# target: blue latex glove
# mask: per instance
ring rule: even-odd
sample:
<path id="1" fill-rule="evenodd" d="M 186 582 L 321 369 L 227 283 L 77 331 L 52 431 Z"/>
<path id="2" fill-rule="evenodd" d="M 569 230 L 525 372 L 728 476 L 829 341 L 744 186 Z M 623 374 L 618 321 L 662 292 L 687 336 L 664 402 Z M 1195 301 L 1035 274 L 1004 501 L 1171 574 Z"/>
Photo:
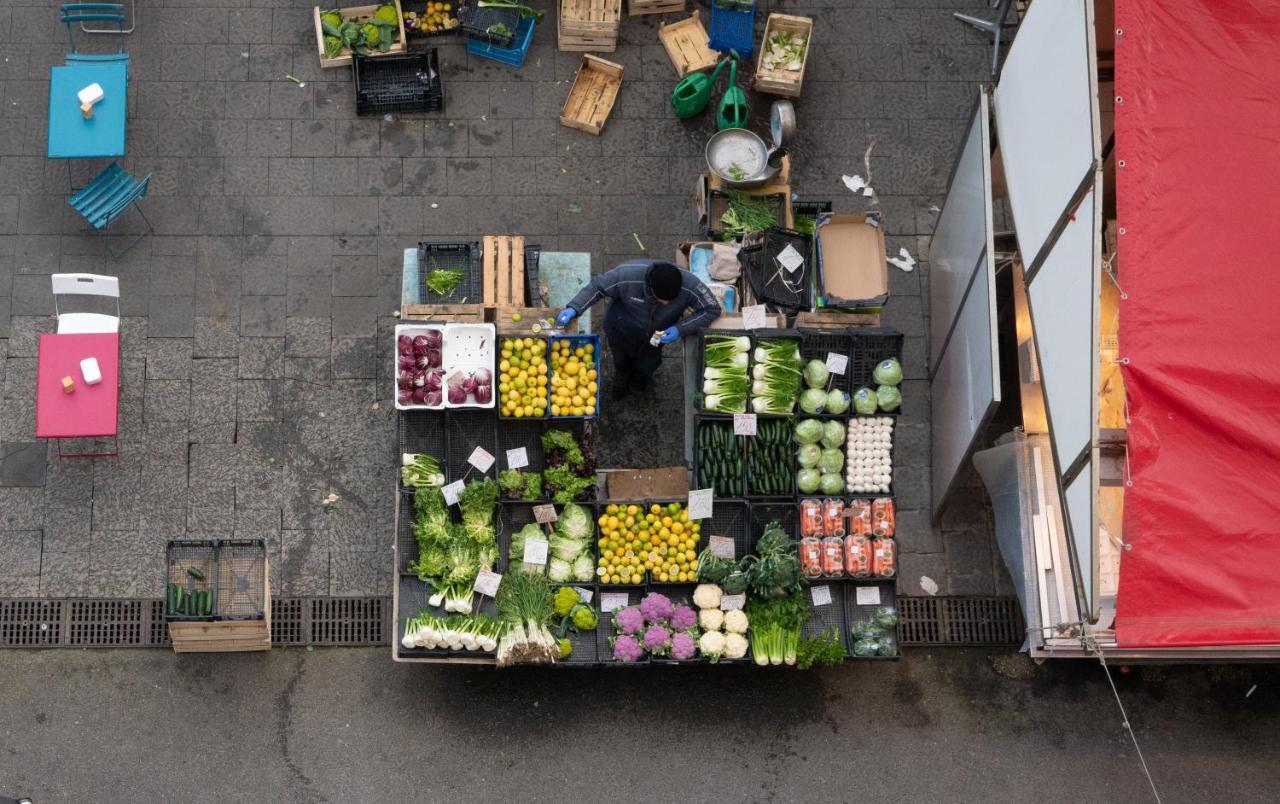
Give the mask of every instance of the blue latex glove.
<path id="1" fill-rule="evenodd" d="M 678 329 L 674 325 L 665 330 L 662 334 L 659 341 L 660 345 L 666 345 L 674 342 L 678 340 L 680 336 Z"/>
<path id="2" fill-rule="evenodd" d="M 558 313 L 555 320 L 560 327 L 565 327 L 569 325 L 577 315 L 577 311 L 570 307 L 568 307 Z"/>

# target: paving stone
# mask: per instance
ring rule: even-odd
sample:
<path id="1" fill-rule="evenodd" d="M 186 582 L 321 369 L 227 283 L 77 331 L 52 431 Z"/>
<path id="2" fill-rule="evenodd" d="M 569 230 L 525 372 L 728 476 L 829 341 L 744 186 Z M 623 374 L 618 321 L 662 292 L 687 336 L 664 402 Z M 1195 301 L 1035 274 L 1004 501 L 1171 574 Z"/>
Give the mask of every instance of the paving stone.
<path id="1" fill-rule="evenodd" d="M 286 320 L 286 354 L 293 356 L 305 356 L 327 357 L 330 350 L 331 323 L 328 318 L 291 317 Z"/>
<path id="2" fill-rule="evenodd" d="M 238 383 L 236 421 L 274 421 L 280 417 L 280 405 L 283 388 L 282 380 L 240 379 Z"/>
<path id="3" fill-rule="evenodd" d="M 0 531 L 19 531 L 39 529 L 43 525 L 44 505 L 44 488 L 33 488 L 13 487 L 11 488 L 0 488 Z"/>
<path id="4" fill-rule="evenodd" d="M 285 336 L 286 298 L 282 296 L 244 296 L 241 301 L 240 335 L 251 337 Z"/>
<path id="5" fill-rule="evenodd" d="M 336 333 L 332 343 L 332 357 L 333 373 L 336 378 L 375 378 L 377 361 L 377 340 L 372 337 L 339 337 Z"/>
<path id="6" fill-rule="evenodd" d="M 38 530 L 6 530 L 0 530 L 0 565 L 6 575 L 25 577 L 38 576 L 40 571 L 42 532 Z M 11 594 L 6 590 L 6 595 Z"/>
<path id="7" fill-rule="evenodd" d="M 238 316 L 234 317 L 224 316 L 220 317 L 198 316 L 195 320 L 194 340 L 192 354 L 196 358 L 225 357 L 234 358 L 238 356 L 239 339 L 238 335 L 239 327 Z"/>
<path id="8" fill-rule="evenodd" d="M 190 379 L 193 344 L 191 339 L 163 338 L 150 338 L 147 343 L 146 378 L 150 380 Z"/>
<path id="9" fill-rule="evenodd" d="M 145 416 L 147 421 L 168 422 L 186 422 L 190 417 L 190 380 L 147 380 L 145 387 Z"/>
<path id="10" fill-rule="evenodd" d="M 238 376 L 242 379 L 284 379 L 284 365 L 283 361 L 285 342 L 283 337 L 275 338 L 239 338 Z"/>
<path id="11" fill-rule="evenodd" d="M 330 557 L 328 548 L 323 537 L 310 530 L 287 530 L 282 532 L 282 595 L 301 596 L 330 594 Z"/>

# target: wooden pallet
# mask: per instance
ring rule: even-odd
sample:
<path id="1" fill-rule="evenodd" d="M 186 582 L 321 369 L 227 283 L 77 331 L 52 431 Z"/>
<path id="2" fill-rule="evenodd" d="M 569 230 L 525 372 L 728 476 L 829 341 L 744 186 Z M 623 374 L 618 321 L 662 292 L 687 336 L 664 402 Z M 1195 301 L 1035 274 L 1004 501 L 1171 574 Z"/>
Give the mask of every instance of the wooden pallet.
<path id="1" fill-rule="evenodd" d="M 518 307 L 525 305 L 525 264 L 524 260 L 525 242 L 523 236 L 483 236 L 482 241 L 482 302 L 487 307 L 510 306 Z"/>
<path id="2" fill-rule="evenodd" d="M 174 653 L 268 651 L 271 647 L 271 627 L 270 623 L 271 599 L 269 564 L 268 559 L 264 564 L 264 618 L 257 620 L 227 620 L 210 622 L 172 621 L 167 624 Z"/>
<path id="3" fill-rule="evenodd" d="M 560 10 L 557 16 L 557 46 L 560 51 L 589 51 L 612 52 L 617 48 L 621 14 L 621 0 L 560 0 Z"/>
<path id="4" fill-rule="evenodd" d="M 632 16 L 652 14 L 683 12 L 685 8 L 685 0 L 628 0 L 628 14 Z"/>
<path id="5" fill-rule="evenodd" d="M 753 81 L 753 89 L 759 92 L 790 97 L 800 97 L 803 79 L 812 40 L 813 18 L 775 13 L 771 13 L 768 18 L 757 56 L 756 70 Z M 798 71 L 772 70 L 764 68 L 763 58 L 769 37 L 777 31 L 788 31 L 806 36 L 805 52 Z"/>
<path id="6" fill-rule="evenodd" d="M 401 320 L 424 321 L 455 323 L 483 323 L 486 319 L 486 307 L 482 304 L 432 305 L 412 304 L 414 305 L 403 305 L 401 309 Z"/>
<path id="7" fill-rule="evenodd" d="M 722 55 L 711 49 L 708 44 L 708 34 L 700 19 L 700 10 L 695 9 L 692 17 L 672 23 L 660 25 L 659 37 L 681 79 L 691 73 L 713 68 Z"/>
<path id="8" fill-rule="evenodd" d="M 615 102 L 622 82 L 624 70 L 622 65 L 591 55 L 584 55 L 580 67 L 564 105 L 560 118 L 560 124 L 598 136 L 602 131 Z"/>

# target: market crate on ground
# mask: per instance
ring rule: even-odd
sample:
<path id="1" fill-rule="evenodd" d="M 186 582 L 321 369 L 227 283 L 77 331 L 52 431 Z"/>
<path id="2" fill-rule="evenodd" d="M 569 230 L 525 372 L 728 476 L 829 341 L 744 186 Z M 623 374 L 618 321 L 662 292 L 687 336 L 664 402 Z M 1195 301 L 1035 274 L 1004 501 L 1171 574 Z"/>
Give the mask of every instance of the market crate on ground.
<path id="1" fill-rule="evenodd" d="M 533 39 L 536 21 L 531 17 L 521 19 L 515 31 L 514 40 L 510 46 L 504 47 L 478 39 L 470 38 L 467 44 L 467 52 L 472 55 L 518 68 L 523 66 Z"/>
<path id="2" fill-rule="evenodd" d="M 444 107 L 444 93 L 436 49 L 390 55 L 380 58 L 358 53 L 354 56 L 353 71 L 357 115 L 383 115 L 394 113 L 441 111 Z"/>
<path id="3" fill-rule="evenodd" d="M 627 0 L 628 14 L 631 16 L 672 13 L 684 11 L 686 4 L 685 0 Z"/>
<path id="4" fill-rule="evenodd" d="M 756 91 L 788 97 L 800 97 L 814 24 L 812 18 L 775 13 L 771 13 L 767 20 L 757 58 L 753 87 Z"/>
<path id="5" fill-rule="evenodd" d="M 324 10 L 318 6 L 314 7 L 313 13 L 317 52 L 321 68 L 334 68 L 351 64 L 357 47 L 363 47 L 374 57 L 403 53 L 407 49 L 403 17 L 399 0 L 390 3 Z M 392 37 L 383 50 L 384 38 L 388 33 Z"/>
<path id="6" fill-rule="evenodd" d="M 699 9 L 695 9 L 691 17 L 671 23 L 663 23 L 659 29 L 659 37 L 679 77 L 682 78 L 692 73 L 712 69 L 720 59 L 722 55 L 709 47 L 707 31 L 701 21 Z"/>
<path id="7" fill-rule="evenodd" d="M 588 51 L 613 52 L 617 46 L 621 16 L 621 0 L 558 0 L 559 8 L 557 19 L 557 43 L 559 51 Z"/>
<path id="8" fill-rule="evenodd" d="M 754 32 L 755 4 L 754 0 L 712 0 L 710 22 L 710 47 L 726 54 L 735 52 L 740 59 L 749 59 L 754 50 Z"/>
<path id="9" fill-rule="evenodd" d="M 269 650 L 271 646 L 269 565 L 263 540 L 224 540 L 170 541 L 167 550 L 166 618 L 174 652 L 228 652 Z"/>
<path id="10" fill-rule="evenodd" d="M 471 39 L 501 48 L 511 48 L 516 36 L 516 31 L 522 15 L 520 9 L 513 7 L 480 6 L 478 0 L 459 0 L 458 18 L 460 30 Z"/>
<path id="11" fill-rule="evenodd" d="M 582 56 L 582 62 L 561 111 L 560 124 L 594 135 L 601 133 L 616 101 L 622 82 L 624 69 L 622 65 L 589 54 Z"/>

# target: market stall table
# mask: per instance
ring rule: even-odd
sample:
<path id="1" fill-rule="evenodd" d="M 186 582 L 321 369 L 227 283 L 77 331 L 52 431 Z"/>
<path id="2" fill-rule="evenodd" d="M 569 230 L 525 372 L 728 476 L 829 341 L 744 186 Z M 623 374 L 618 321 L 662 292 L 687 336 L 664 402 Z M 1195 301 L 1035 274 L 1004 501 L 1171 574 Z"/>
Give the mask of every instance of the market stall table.
<path id="1" fill-rule="evenodd" d="M 112 62 L 74 63 L 51 68 L 47 156 L 51 158 L 87 158 L 124 156 L 125 150 L 127 91 L 127 60 Z M 93 106 L 92 116 L 86 119 L 82 114 L 78 92 L 95 83 L 102 87 L 104 97 Z"/>
<path id="2" fill-rule="evenodd" d="M 112 452 L 66 453 L 68 457 L 84 457 L 116 454 L 114 440 L 118 432 L 119 334 L 44 334 L 39 337 L 36 401 L 36 437 L 59 440 L 59 455 L 63 456 L 60 440 L 70 438 L 113 438 Z M 81 361 L 90 357 L 96 358 L 101 375 L 101 381 L 91 385 L 85 382 L 81 369 Z M 63 381 L 68 376 L 76 383 L 71 393 L 64 392 Z"/>

